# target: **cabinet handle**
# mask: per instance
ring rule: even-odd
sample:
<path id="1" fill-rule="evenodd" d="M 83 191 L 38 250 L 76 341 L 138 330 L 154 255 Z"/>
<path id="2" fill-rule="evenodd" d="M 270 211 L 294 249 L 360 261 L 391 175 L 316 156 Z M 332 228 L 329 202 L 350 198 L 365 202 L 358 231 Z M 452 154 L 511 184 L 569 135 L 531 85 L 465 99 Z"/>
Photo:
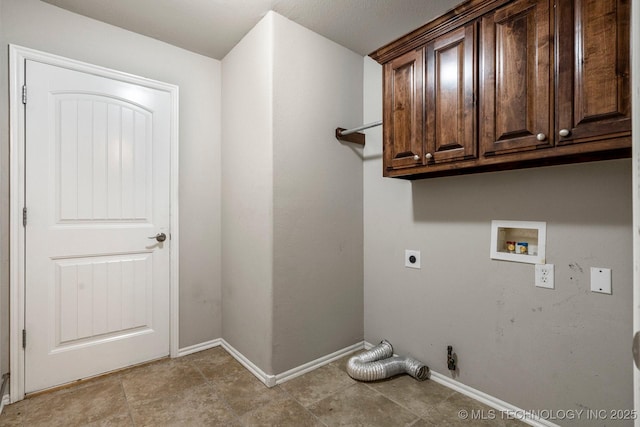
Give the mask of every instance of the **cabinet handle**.
<path id="1" fill-rule="evenodd" d="M 536 139 L 539 141 L 543 141 L 546 140 L 546 135 L 543 133 L 539 133 L 536 135 Z"/>
<path id="2" fill-rule="evenodd" d="M 562 137 L 566 137 L 570 135 L 570 131 L 567 129 L 562 129 L 559 131 L 559 135 Z"/>
<path id="3" fill-rule="evenodd" d="M 417 154 L 413 156 L 413 159 L 417 161 L 420 159 L 419 154 L 418 156 Z"/>
<path id="4" fill-rule="evenodd" d="M 425 157 L 427 160 L 431 160 L 433 157 L 434 156 L 430 153 L 427 153 L 425 156 Z"/>

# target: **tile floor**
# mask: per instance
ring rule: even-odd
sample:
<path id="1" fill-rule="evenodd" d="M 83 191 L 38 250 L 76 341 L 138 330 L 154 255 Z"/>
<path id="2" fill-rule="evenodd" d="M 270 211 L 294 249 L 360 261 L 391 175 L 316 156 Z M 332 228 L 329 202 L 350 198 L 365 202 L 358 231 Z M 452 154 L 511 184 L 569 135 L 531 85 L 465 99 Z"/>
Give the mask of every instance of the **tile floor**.
<path id="1" fill-rule="evenodd" d="M 0 426 L 289 426 L 412 426 L 417 427 L 436 426 L 481 425 L 512 426 L 521 425 L 520 421 L 501 419 L 499 411 L 495 420 L 464 420 L 457 416 L 460 410 L 489 412 L 490 408 L 430 380 L 419 382 L 405 375 L 374 383 L 361 383 L 353 380 L 345 373 L 348 356 L 270 389 L 266 387 L 220 347 L 176 359 L 166 359 L 85 382 L 72 387 L 38 395 L 5 407 L 0 419 Z"/>

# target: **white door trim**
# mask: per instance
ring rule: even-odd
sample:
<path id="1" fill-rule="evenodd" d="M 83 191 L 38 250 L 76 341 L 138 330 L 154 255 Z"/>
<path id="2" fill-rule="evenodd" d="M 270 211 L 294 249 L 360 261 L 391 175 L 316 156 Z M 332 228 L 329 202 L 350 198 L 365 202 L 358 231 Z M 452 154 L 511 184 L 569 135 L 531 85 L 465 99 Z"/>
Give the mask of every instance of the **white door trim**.
<path id="1" fill-rule="evenodd" d="M 171 95 L 170 153 L 171 157 L 170 178 L 170 233 L 171 237 L 170 256 L 170 357 L 178 356 L 179 263 L 178 182 L 178 86 L 156 81 L 43 52 L 15 45 L 10 45 L 9 97 L 10 127 L 9 143 L 10 157 L 10 246 L 9 255 L 10 277 L 10 299 L 9 303 L 10 315 L 10 397 L 12 403 L 23 399 L 25 394 L 25 378 L 24 351 L 22 347 L 22 332 L 25 320 L 25 258 L 25 232 L 22 215 L 25 191 L 24 173 L 25 155 L 25 112 L 22 101 L 22 89 L 25 77 L 25 61 L 30 60 L 135 84 L 167 92 Z"/>
<path id="2" fill-rule="evenodd" d="M 640 109 L 640 49 L 637 43 L 640 38 L 640 5 L 636 2 L 631 3 L 631 40 L 630 45 L 632 50 L 631 55 L 632 61 L 631 65 L 632 119 L 632 183 L 633 231 L 633 333 L 640 333 L 640 236 L 637 232 L 640 232 L 640 117 L 638 113 Z M 633 370 L 634 386 L 634 409 L 637 413 L 640 409 L 640 370 L 634 366 Z M 635 427 L 640 427 L 640 419 L 636 418 L 634 422 Z"/>

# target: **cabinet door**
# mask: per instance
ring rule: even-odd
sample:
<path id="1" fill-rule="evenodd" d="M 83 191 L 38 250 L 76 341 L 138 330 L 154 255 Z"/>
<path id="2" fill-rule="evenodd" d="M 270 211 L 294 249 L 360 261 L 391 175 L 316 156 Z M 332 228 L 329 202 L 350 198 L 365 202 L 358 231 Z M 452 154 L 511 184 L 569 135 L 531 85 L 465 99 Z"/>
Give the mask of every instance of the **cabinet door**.
<path id="1" fill-rule="evenodd" d="M 424 119 L 423 84 L 424 79 L 423 70 L 424 55 L 422 48 L 403 55 L 386 64 L 384 68 L 384 124 L 383 128 L 384 140 L 384 171 L 416 166 L 423 164 L 423 123 Z"/>
<path id="2" fill-rule="evenodd" d="M 558 140 L 559 145 L 590 141 L 617 134 L 630 134 L 631 127 L 629 43 L 629 0 L 559 0 L 556 11 L 557 55 L 557 105 L 556 109 Z"/>
<path id="3" fill-rule="evenodd" d="M 482 19 L 482 37 L 480 82 L 482 99 L 480 109 L 481 119 L 480 141 L 482 155 L 489 155 L 551 147 L 554 138 L 549 138 L 552 122 L 550 58 L 551 60 L 549 0 L 518 0 L 489 14 Z"/>
<path id="4" fill-rule="evenodd" d="M 430 163 L 436 163 L 473 158 L 477 158 L 477 143 L 475 139 L 476 113 L 474 98 L 476 89 L 477 67 L 476 44 L 475 40 L 476 26 L 474 22 L 438 38 L 428 44 L 426 50 L 426 128 L 426 150 L 425 159 Z"/>

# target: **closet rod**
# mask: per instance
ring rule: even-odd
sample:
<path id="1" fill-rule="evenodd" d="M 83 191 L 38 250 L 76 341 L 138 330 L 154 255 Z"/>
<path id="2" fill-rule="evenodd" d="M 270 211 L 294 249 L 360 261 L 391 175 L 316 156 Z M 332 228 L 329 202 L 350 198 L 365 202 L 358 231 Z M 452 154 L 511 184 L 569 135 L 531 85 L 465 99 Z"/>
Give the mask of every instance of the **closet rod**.
<path id="1" fill-rule="evenodd" d="M 382 125 L 382 120 L 378 121 L 363 125 L 362 126 L 346 130 L 341 131 L 341 135 L 344 136 L 358 132 L 361 130 L 363 130 L 374 127 Z"/>
<path id="2" fill-rule="evenodd" d="M 338 140 L 356 143 L 361 145 L 365 145 L 365 135 L 358 131 L 362 130 L 377 126 L 382 125 L 382 120 L 379 121 L 363 125 L 362 126 L 350 129 L 336 128 L 335 135 Z"/>

